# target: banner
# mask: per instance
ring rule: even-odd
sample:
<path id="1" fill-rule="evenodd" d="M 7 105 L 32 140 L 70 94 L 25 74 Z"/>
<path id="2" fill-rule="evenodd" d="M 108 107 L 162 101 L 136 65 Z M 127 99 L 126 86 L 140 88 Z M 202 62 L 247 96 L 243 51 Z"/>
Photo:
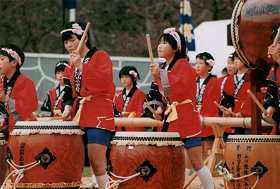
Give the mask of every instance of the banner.
<path id="1" fill-rule="evenodd" d="M 186 41 L 186 45 L 189 51 L 195 51 L 195 39 L 192 21 L 192 16 L 190 2 L 189 0 L 180 0 L 180 8 L 179 23 L 180 25 L 179 30 L 185 37 Z"/>

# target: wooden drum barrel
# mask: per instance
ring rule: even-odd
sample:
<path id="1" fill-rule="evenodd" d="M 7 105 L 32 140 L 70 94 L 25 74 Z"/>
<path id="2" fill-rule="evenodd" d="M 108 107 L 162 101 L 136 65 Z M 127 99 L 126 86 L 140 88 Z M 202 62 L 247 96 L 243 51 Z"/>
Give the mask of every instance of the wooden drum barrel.
<path id="1" fill-rule="evenodd" d="M 0 186 L 2 185 L 6 177 L 8 165 L 6 161 L 7 147 L 8 134 L 9 134 L 7 129 L 5 130 L 0 130 Z"/>
<path id="2" fill-rule="evenodd" d="M 111 160 L 112 171 L 114 175 L 125 177 L 140 173 L 140 176 L 135 177 L 125 182 L 119 183 L 118 189 L 141 189 L 145 188 L 176 189 L 182 189 L 184 182 L 184 176 L 185 165 L 183 144 L 178 133 L 140 132 L 117 132 L 112 141 L 112 146 L 110 158 Z"/>
<path id="3" fill-rule="evenodd" d="M 18 183 L 14 177 L 11 178 L 12 182 L 16 184 L 16 188 L 79 188 L 82 176 L 84 164 L 84 147 L 82 137 L 83 132 L 80 129 L 76 122 L 65 121 L 18 121 L 16 124 L 11 134 L 11 139 L 9 143 L 10 149 L 10 154 L 15 164 L 19 166 L 27 166 L 22 179 Z M 28 169 L 28 164 L 40 161 L 40 164 Z"/>
<path id="4" fill-rule="evenodd" d="M 229 189 L 244 189 L 251 188 L 255 185 L 254 189 L 262 189 L 264 188 L 275 189 L 279 188 L 280 184 L 279 174 L 278 172 L 280 165 L 280 161 L 278 160 L 280 156 L 280 136 L 266 135 L 235 135 L 233 136 L 229 136 L 227 140 L 225 149 L 223 170 L 227 169 L 234 178 L 238 178 L 240 179 L 225 181 Z M 239 178 L 242 177 L 246 175 L 249 177 L 243 178 Z"/>
<path id="5" fill-rule="evenodd" d="M 279 0 L 239 0 L 236 5 L 232 15 L 231 24 L 231 31 L 232 41 L 236 51 L 239 56 L 244 62 L 252 67 L 270 68 L 274 62 L 268 58 L 267 53 L 267 47 L 273 43 L 271 39 L 272 29 L 275 26 L 280 23 L 280 12 L 278 8 L 280 5 Z"/>

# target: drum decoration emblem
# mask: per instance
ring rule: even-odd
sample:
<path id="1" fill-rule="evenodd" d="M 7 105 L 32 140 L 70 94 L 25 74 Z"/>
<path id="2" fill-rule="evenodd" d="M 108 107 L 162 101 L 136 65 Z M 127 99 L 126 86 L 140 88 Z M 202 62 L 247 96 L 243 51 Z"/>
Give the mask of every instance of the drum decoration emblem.
<path id="1" fill-rule="evenodd" d="M 56 160 L 56 157 L 49 151 L 47 147 L 45 147 L 42 152 L 41 152 L 34 158 L 38 161 L 40 161 L 40 165 L 45 169 L 48 168 L 49 165 Z"/>
<path id="2" fill-rule="evenodd" d="M 139 173 L 141 174 L 138 176 L 143 177 L 144 181 L 146 181 L 146 183 L 149 179 L 150 178 L 157 172 L 157 170 L 147 159 L 135 170 L 138 174 Z"/>

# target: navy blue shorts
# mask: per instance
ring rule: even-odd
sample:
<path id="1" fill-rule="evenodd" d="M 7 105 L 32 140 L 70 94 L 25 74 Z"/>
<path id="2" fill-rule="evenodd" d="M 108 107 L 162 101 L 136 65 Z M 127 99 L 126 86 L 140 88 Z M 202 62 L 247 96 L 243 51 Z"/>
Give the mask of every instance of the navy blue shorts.
<path id="1" fill-rule="evenodd" d="M 202 144 L 202 142 L 200 137 L 196 137 L 194 138 L 186 138 L 182 140 L 184 144 L 184 148 L 189 148 L 199 146 L 203 145 Z"/>
<path id="2" fill-rule="evenodd" d="M 95 128 L 88 128 L 86 129 L 87 139 L 87 143 L 90 144 L 101 144 L 107 146 L 109 149 L 110 145 L 110 142 L 112 138 L 112 132 L 111 132 L 107 130 Z"/>

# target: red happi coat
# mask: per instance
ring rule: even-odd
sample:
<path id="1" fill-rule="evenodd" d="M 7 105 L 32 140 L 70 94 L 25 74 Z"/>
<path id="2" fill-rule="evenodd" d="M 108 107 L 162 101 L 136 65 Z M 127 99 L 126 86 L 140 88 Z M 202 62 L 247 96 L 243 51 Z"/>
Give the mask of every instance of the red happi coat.
<path id="1" fill-rule="evenodd" d="M 214 101 L 219 102 L 221 94 L 220 91 L 218 80 L 217 78 L 212 76 L 208 81 L 206 84 L 205 90 L 204 90 L 202 99 L 202 103 L 200 111 L 200 115 L 203 117 L 217 117 L 219 116 L 218 112 L 218 108 L 215 106 Z M 201 135 L 201 137 L 206 137 L 214 135 L 213 131 L 211 126 L 206 126 L 204 125 Z M 196 89 L 196 93 L 197 95 L 197 91 Z"/>
<path id="2" fill-rule="evenodd" d="M 235 98 L 234 107 L 234 111 L 232 112 L 236 113 L 240 112 L 241 113 L 243 117 L 250 117 L 251 115 L 251 100 L 249 95 L 247 92 L 248 89 L 250 89 L 250 82 L 245 80 Z M 224 86 L 224 91 L 226 94 L 231 96 L 234 97 L 234 92 L 236 88 L 236 86 L 234 82 L 234 78 L 236 74 L 231 74 L 233 75 L 228 76 Z"/>
<path id="3" fill-rule="evenodd" d="M 56 104 L 55 110 L 59 111 L 61 110 L 62 98 L 63 97 L 60 97 L 60 96 L 63 91 L 64 90 L 60 91 L 60 94 L 57 94 L 58 89 L 59 91 L 60 85 L 59 85 L 55 87 L 52 87 L 52 88 L 48 90 L 48 96 L 43 105 L 46 105 L 48 109 L 48 111 L 52 111 L 53 112 L 54 105 L 56 102 L 58 99 L 57 106 Z M 61 116 L 59 115 L 54 113 L 54 116 Z M 58 98 L 60 98 L 59 101 Z M 41 109 L 42 111 L 42 108 Z"/>
<path id="4" fill-rule="evenodd" d="M 32 117 L 32 113 L 37 111 L 38 107 L 38 100 L 36 90 L 36 86 L 35 88 L 34 82 L 25 75 L 21 73 L 16 80 L 13 86 L 12 91 L 9 97 L 9 101 L 7 104 L 7 111 L 9 115 L 9 131 L 11 132 L 13 129 L 16 123 L 16 121 L 24 121 L 28 119 L 28 120 Z M 0 86 L 1 86 L 1 90 L 5 91 L 4 86 L 4 76 L 2 76 Z"/>
<path id="5" fill-rule="evenodd" d="M 141 116 L 143 112 L 143 106 L 146 95 L 145 94 L 142 90 L 137 88 L 137 90 L 135 91 L 130 99 L 125 111 L 128 113 L 122 116 L 124 117 L 128 117 L 129 115 L 129 113 L 135 112 L 135 116 L 133 117 L 141 117 Z M 123 96 L 123 90 L 121 90 L 117 92 L 114 98 L 114 103 L 116 107 L 118 112 L 123 112 L 124 103 Z M 126 127 L 125 130 L 128 131 L 144 131 L 144 128 L 138 128 Z M 117 131 L 121 131 L 121 128 L 119 127 L 118 126 Z"/>
<path id="6" fill-rule="evenodd" d="M 220 101 L 222 97 L 222 94 L 226 80 L 227 80 L 228 76 L 225 76 L 218 78 L 218 82 L 219 90 L 220 94 L 219 101 L 216 102 L 220 104 Z M 225 128 L 224 132 L 231 133 L 233 133 L 234 129 L 233 131 L 233 128 L 227 127 L 229 128 Z M 220 111 L 221 112 L 219 116 L 223 117 L 222 116 L 222 112 Z M 219 113 L 219 110 L 218 111 Z"/>
<path id="7" fill-rule="evenodd" d="M 178 116 L 178 119 L 174 120 L 169 123 L 168 132 L 178 132 L 182 138 L 198 137 L 201 132 L 202 128 L 199 116 L 196 110 L 196 99 L 195 95 L 196 87 L 195 82 L 196 84 L 196 73 L 189 63 L 186 59 L 178 59 L 175 63 L 171 70 L 169 70 L 167 74 L 170 87 L 170 92 L 168 96 L 170 103 L 175 102 L 182 102 L 187 99 L 192 100 L 192 103 L 188 103 L 179 105 L 178 104 L 176 108 Z M 161 92 L 163 91 L 163 88 L 161 78 L 157 77 L 156 76 L 155 81 L 158 85 Z"/>
<path id="8" fill-rule="evenodd" d="M 106 129 L 107 130 L 114 131 L 114 117 L 112 101 L 115 93 L 115 85 L 113 81 L 113 75 L 112 62 L 108 54 L 104 51 L 97 50 L 92 56 L 88 57 L 88 54 L 84 59 L 82 69 L 82 74 L 80 94 L 81 97 L 87 97 L 91 95 L 91 99 L 83 104 L 83 108 L 81 112 L 79 123 L 80 127 L 85 128 L 85 127 Z M 72 94 L 73 97 L 78 97 L 78 93 L 76 91 L 74 81 L 75 83 L 74 75 L 75 67 L 72 63 L 68 66 L 66 66 L 64 73 L 64 78 L 69 77 L 72 88 L 73 93 Z M 75 109 L 75 103 L 73 107 Z"/>
<path id="9" fill-rule="evenodd" d="M 276 81 L 275 81 L 277 85 L 279 94 L 280 92 L 280 68 L 278 67 L 276 71 Z M 273 66 L 270 71 L 268 77 L 268 79 L 272 80 L 272 75 L 273 77 L 274 73 L 275 66 Z"/>

